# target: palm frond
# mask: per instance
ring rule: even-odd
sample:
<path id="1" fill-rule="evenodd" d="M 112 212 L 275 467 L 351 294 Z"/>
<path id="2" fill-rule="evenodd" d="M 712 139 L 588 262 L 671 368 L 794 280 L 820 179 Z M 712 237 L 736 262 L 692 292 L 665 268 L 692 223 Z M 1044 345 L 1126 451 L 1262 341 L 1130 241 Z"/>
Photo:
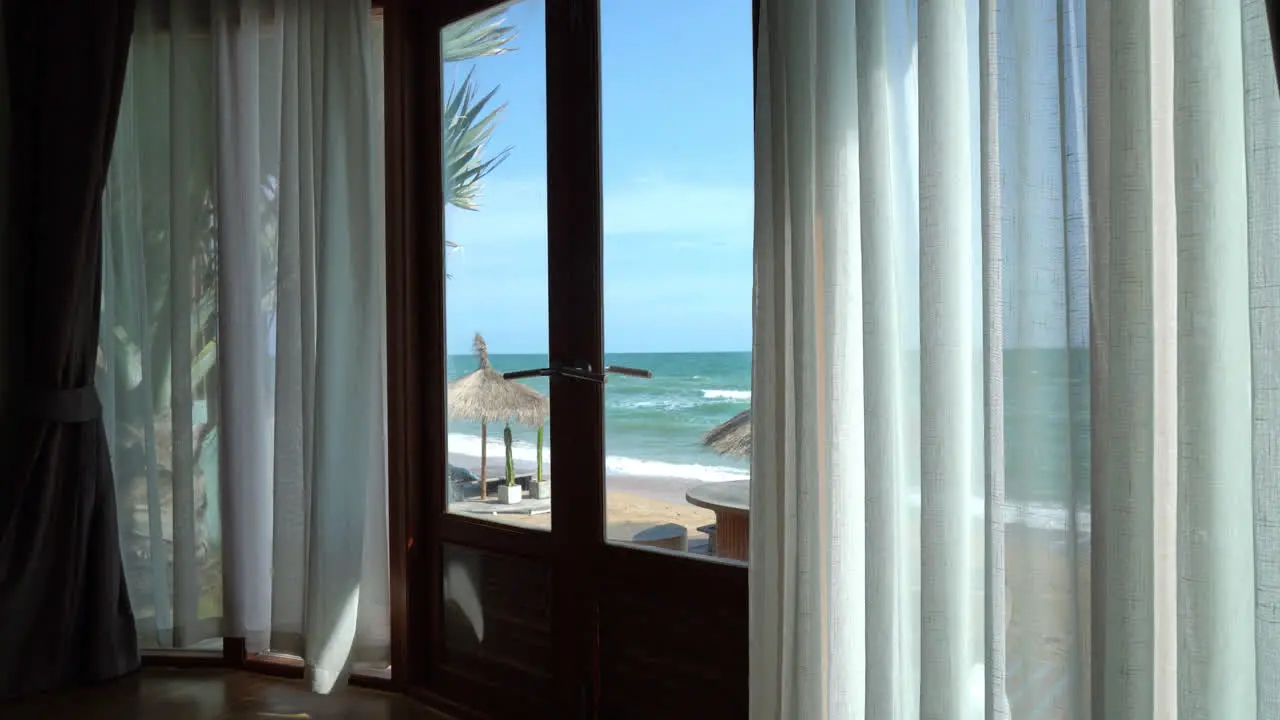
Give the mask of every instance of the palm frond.
<path id="1" fill-rule="evenodd" d="M 216 329 L 213 325 L 217 322 L 216 314 L 218 306 L 218 299 L 215 291 L 212 287 L 208 287 L 198 297 L 192 319 L 191 330 L 193 337 L 197 338 L 214 333 Z"/>
<path id="2" fill-rule="evenodd" d="M 511 147 L 504 148 L 490 157 L 486 157 L 487 144 L 506 105 L 501 105 L 485 112 L 499 88 L 495 87 L 486 94 L 478 98 L 473 70 L 469 71 L 461 83 L 451 89 L 445 106 L 444 125 L 445 130 L 444 149 L 446 196 L 449 203 L 462 209 L 476 210 L 484 178 L 510 156 Z"/>
<path id="3" fill-rule="evenodd" d="M 204 344 L 192 360 L 192 373 L 191 382 L 193 387 L 199 387 L 208 377 L 217 362 L 217 342 L 211 341 Z"/>
<path id="4" fill-rule="evenodd" d="M 124 327 L 117 325 L 112 329 L 112 334 L 115 340 L 114 349 L 117 366 L 123 368 L 125 385 L 130 391 L 136 388 L 143 382 L 143 364 L 142 351 L 138 344 L 134 342 Z"/>
<path id="5" fill-rule="evenodd" d="M 441 32 L 442 54 L 444 62 L 454 62 L 507 53 L 515 49 L 509 45 L 516 38 L 516 28 L 505 23 L 505 6 L 499 6 L 488 11 L 453 23 L 445 27 Z"/>

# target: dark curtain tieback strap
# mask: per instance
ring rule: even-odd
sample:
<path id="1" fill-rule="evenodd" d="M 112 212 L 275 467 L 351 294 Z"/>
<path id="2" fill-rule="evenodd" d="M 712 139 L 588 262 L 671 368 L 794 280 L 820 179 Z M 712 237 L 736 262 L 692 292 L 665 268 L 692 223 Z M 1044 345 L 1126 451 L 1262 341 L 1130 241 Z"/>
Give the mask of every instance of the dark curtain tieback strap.
<path id="1" fill-rule="evenodd" d="M 42 419 L 59 423 L 70 424 L 91 422 L 102 418 L 103 409 L 95 387 L 89 384 L 83 387 L 68 389 L 33 391 L 29 397 L 28 408 L 33 415 Z"/>

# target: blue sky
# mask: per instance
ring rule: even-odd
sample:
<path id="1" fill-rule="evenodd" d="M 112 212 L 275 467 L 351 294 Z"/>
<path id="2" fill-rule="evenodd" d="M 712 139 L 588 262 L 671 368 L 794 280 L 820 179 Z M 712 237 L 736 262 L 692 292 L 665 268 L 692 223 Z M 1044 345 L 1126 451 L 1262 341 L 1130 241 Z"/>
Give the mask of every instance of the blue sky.
<path id="1" fill-rule="evenodd" d="M 610 352 L 750 350 L 751 336 L 753 177 L 751 0 L 646 0 L 602 3 L 602 37 L 606 350 Z M 507 19 L 519 28 L 515 52 L 474 62 L 480 87 L 500 86 L 498 96 L 509 105 L 492 141 L 494 148 L 513 147 L 511 158 L 489 177 L 479 212 L 446 211 L 448 237 L 464 246 L 448 256 L 448 351 L 469 353 L 472 333 L 482 331 L 494 353 L 545 352 L 547 344 L 545 46 L 542 0 L 527 0 L 511 8 Z M 447 83 L 472 64 L 460 63 L 446 70 Z"/>
<path id="2" fill-rule="evenodd" d="M 751 0 L 617 0 L 602 2 L 602 36 L 606 351 L 611 352 L 750 350 L 751 339 L 753 183 Z M 1067 271 L 1068 255 L 1075 271 L 1086 263 L 1083 191 L 1078 169 L 1084 165 L 1083 124 L 1068 127 L 1068 200 L 1064 209 L 1055 0 L 1028 0 L 1001 15 L 1001 162 L 1007 346 L 1053 347 L 1084 343 L 1087 324 L 1087 273 Z M 527 0 L 510 8 L 507 19 L 520 29 L 513 53 L 446 68 L 446 84 L 473 67 L 482 89 L 499 85 L 498 99 L 509 104 L 491 145 L 514 148 L 510 159 L 488 178 L 480 211 L 447 210 L 447 236 L 464 247 L 448 257 L 448 348 L 451 353 L 468 353 L 473 332 L 482 331 L 494 353 L 545 353 L 547 345 L 545 47 L 542 0 Z M 909 4 L 891 3 L 889 43 L 906 78 L 894 100 L 898 116 L 917 113 Z M 972 240 L 979 239 L 977 1 L 970 0 L 970 70 L 974 187 Z M 910 226 L 902 266 L 906 341 L 918 346 L 918 237 Z M 910 149 L 901 157 L 910 182 L 916 182 L 915 138 L 905 123 L 899 141 Z M 1083 77 L 1083 49 L 1064 63 L 1072 77 Z M 903 197 L 908 225 L 916 221 L 914 193 Z M 1082 32 L 1084 19 L 1068 4 L 1071 21 Z M 1079 111 L 1068 90 L 1066 118 Z"/>

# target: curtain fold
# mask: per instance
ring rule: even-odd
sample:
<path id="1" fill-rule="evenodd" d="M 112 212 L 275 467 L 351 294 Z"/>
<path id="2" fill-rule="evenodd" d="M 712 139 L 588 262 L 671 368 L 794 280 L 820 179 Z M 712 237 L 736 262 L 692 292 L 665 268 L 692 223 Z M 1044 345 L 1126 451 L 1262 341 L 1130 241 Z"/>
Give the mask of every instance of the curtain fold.
<path id="1" fill-rule="evenodd" d="M 1265 11 L 1270 42 L 1273 46 L 1280 37 L 1280 0 L 1265 0 L 1265 7 L 1260 9 Z M 1280 83 L 1280 54 L 1273 58 L 1277 83 Z M 1247 3 L 1252 5 L 1256 8 L 1257 3 Z"/>
<path id="2" fill-rule="evenodd" d="M 1253 568 L 1255 669 L 1258 717 L 1280 717 L 1280 688 L 1271 680 L 1280 669 L 1280 466 L 1280 331 L 1280 228 L 1280 184 L 1274 180 L 1280 169 L 1280 94 L 1269 60 L 1274 60 L 1274 35 L 1260 19 L 1264 12 L 1276 13 L 1272 1 L 1250 0 L 1242 4 L 1243 17 L 1246 184 L 1248 211 L 1248 275 L 1250 354 L 1252 391 L 1251 438 L 1254 564 Z"/>
<path id="3" fill-rule="evenodd" d="M 1176 461 L 1176 407 L 1169 402 L 1176 370 L 1176 300 L 1170 280 L 1175 271 L 1172 216 L 1172 127 L 1170 3 L 1157 1 L 1133 3 L 1104 1 L 1088 3 L 1089 124 L 1092 266 L 1093 449 L 1092 507 L 1095 523 L 1093 579 L 1093 706 L 1095 715 L 1129 717 L 1168 716 L 1176 656 L 1172 629 L 1174 579 L 1173 472 Z"/>
<path id="4" fill-rule="evenodd" d="M 0 699 L 114 678 L 137 668 L 139 661 L 133 615 L 121 566 L 113 477 L 100 405 L 93 381 L 100 294 L 102 194 L 115 130 L 135 10 L 133 0 L 105 0 L 101 2 L 4 3 L 4 40 L 10 151 L 7 184 L 5 308 L 13 311 L 0 344 L 7 383 L 3 422 L 5 483 L 0 495 L 0 631 Z"/>
<path id="5" fill-rule="evenodd" d="M 301 656 L 313 688 L 324 693 L 339 685 L 354 665 L 386 667 L 389 662 L 389 582 L 385 449 L 383 210 L 378 41 L 367 2 L 153 0 L 140 19 L 125 113 L 131 132 L 121 134 L 108 191 L 112 264 L 106 276 L 107 307 L 100 336 L 108 358 L 102 374 L 115 393 L 109 406 L 121 475 L 130 478 L 127 537 L 133 545 L 131 587 L 144 619 L 143 644 L 189 648 L 213 647 L 220 637 L 245 637 L 249 652 Z"/>
<path id="6" fill-rule="evenodd" d="M 921 496 L 921 688 L 921 717 L 946 717 L 969 702 L 969 681 L 980 633 L 975 633 L 973 600 L 975 570 L 974 519 L 970 501 L 981 484 L 981 433 L 974 428 L 979 406 L 979 351 L 976 330 L 979 325 L 978 243 L 972 233 L 975 216 L 973 121 L 970 105 L 970 21 L 967 0 L 938 0 L 919 4 L 917 21 L 918 107 L 928 109 L 918 114 L 919 151 L 919 245 Z"/>
<path id="7" fill-rule="evenodd" d="M 1242 13 L 1241 4 L 1186 0 L 1176 5 L 1173 23 L 1174 108 L 1173 127 L 1176 235 L 1178 464 L 1177 468 L 1178 712 L 1182 718 L 1256 717 L 1260 692 L 1255 636 L 1256 596 L 1252 450 L 1253 368 L 1251 357 L 1250 273 L 1245 129 L 1246 117 Z"/>
<path id="8" fill-rule="evenodd" d="M 1277 714 L 1280 478 L 1276 275 L 1280 266 L 1280 105 L 1264 0 L 1062 0 L 762 1 L 757 16 L 757 203 L 752 485 L 751 603 L 753 718 L 1162 718 L 1271 717 Z"/>

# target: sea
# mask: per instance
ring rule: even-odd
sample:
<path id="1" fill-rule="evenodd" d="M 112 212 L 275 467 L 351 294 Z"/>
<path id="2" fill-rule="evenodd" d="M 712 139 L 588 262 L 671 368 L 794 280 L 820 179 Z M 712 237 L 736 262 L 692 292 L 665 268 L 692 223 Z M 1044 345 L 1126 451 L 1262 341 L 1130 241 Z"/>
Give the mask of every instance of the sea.
<path id="1" fill-rule="evenodd" d="M 650 379 L 611 374 L 605 387 L 605 414 L 606 470 L 610 474 L 711 482 L 749 478 L 749 460 L 719 455 L 702 445 L 703 434 L 751 406 L 751 352 L 717 352 L 709 353 L 632 353 L 607 355 L 605 363 L 650 370 L 654 376 Z M 452 419 L 449 426 L 449 452 L 478 457 L 480 453 L 480 424 Z M 513 460 L 523 466 L 536 462 L 536 430 L 513 425 Z M 490 355 L 490 363 L 500 372 L 547 366 L 547 355 Z M 473 354 L 448 357 L 449 380 L 461 377 L 477 368 Z M 488 427 L 490 458 L 503 457 L 502 426 Z M 548 391 L 549 378 L 521 380 L 545 395 Z M 544 463 L 550 463 L 550 431 L 544 433 Z"/>
<path id="2" fill-rule="evenodd" d="M 751 406 L 751 352 L 608 353 L 605 363 L 651 370 L 652 379 L 610 375 L 605 392 L 606 473 L 699 482 L 718 482 L 749 478 L 749 460 L 723 456 L 703 446 L 703 434 Z M 1089 413 L 1088 350 L 1083 348 L 1011 348 L 1004 352 L 1004 493 L 1011 513 L 1038 518 L 1033 525 L 1063 526 L 1070 506 L 1082 511 L 1089 494 Z M 480 455 L 480 426 L 475 423 L 454 420 L 449 425 L 449 452 L 474 457 Z M 536 462 L 536 430 L 513 426 L 513 460 L 524 468 Z M 546 355 L 490 355 L 491 364 L 500 371 L 545 367 Z M 919 372 L 908 374 L 905 400 L 916 425 L 908 429 L 909 441 L 918 447 Z M 451 380 L 474 370 L 477 362 L 472 355 L 449 356 L 448 369 Z M 502 426 L 489 426 L 488 456 L 493 459 L 503 458 Z M 544 464 L 552 468 L 554 429 L 544 435 Z M 976 447 L 981 447 L 982 405 L 975 402 Z M 541 392 L 548 392 L 547 377 L 523 381 Z M 975 482 L 983 483 L 982 452 L 975 455 Z M 982 486 L 974 487 L 974 513 L 982 513 Z M 903 360 L 918 367 L 919 358 L 908 352 Z"/>
<path id="3" fill-rule="evenodd" d="M 749 460 L 719 455 L 702 444 L 704 433 L 751 406 L 751 352 L 609 353 L 607 363 L 652 370 L 652 379 L 611 375 L 606 385 L 606 468 L 608 475 L 666 479 L 691 484 L 749 479 Z M 1004 352 L 1004 477 L 1007 521 L 1047 529 L 1065 529 L 1073 507 L 1077 529 L 1084 531 L 1089 527 L 1090 426 L 1088 349 L 1008 349 Z M 450 420 L 449 447 L 450 453 L 478 459 L 481 444 L 479 424 Z M 536 464 L 536 429 L 513 426 L 513 460 L 524 470 Z M 491 363 L 499 372 L 547 366 L 546 355 L 490 355 Z M 449 380 L 475 370 L 476 360 L 471 354 L 448 357 Z M 504 454 L 501 426 L 489 426 L 488 454 L 497 469 Z M 218 477 L 216 445 L 203 455 L 206 477 Z M 972 511 L 976 518 L 984 516 L 983 487 L 974 487 Z M 908 408 L 919 408 L 918 381 L 904 388 Z M 551 471 L 553 431 L 548 427 L 544 437 L 544 464 Z M 542 393 L 548 392 L 547 377 L 522 380 Z M 908 447 L 918 447 L 918 425 L 909 429 Z M 983 482 L 982 456 L 975 457 L 975 480 Z M 210 516 L 217 518 L 218 493 L 210 493 Z M 976 406 L 975 428 L 980 434 L 982 407 Z M 204 404 L 196 403 L 196 421 L 204 420 Z M 904 356 L 909 367 L 918 367 L 919 357 Z M 918 487 L 910 491 L 918 509 Z"/>

